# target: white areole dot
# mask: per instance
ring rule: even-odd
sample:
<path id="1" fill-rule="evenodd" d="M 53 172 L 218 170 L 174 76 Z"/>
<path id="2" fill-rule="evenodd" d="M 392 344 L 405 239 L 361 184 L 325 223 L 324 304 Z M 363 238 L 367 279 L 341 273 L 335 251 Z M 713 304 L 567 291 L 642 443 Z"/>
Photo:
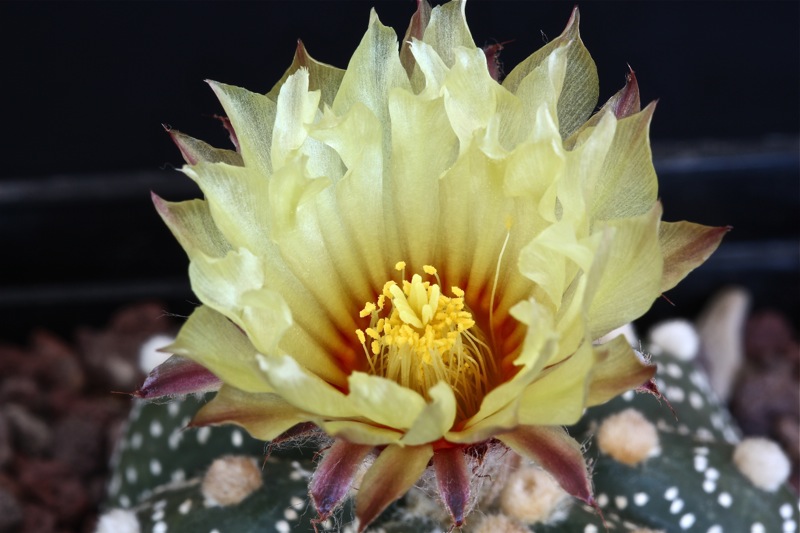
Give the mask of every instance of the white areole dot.
<path id="1" fill-rule="evenodd" d="M 203 444 L 207 442 L 210 437 L 211 431 L 210 427 L 205 426 L 200 428 L 197 432 L 197 439 L 198 443 Z"/>
<path id="2" fill-rule="evenodd" d="M 597 505 L 602 508 L 603 507 L 607 506 L 609 500 L 607 495 L 605 493 L 601 493 L 597 496 L 596 501 Z"/>
<path id="3" fill-rule="evenodd" d="M 750 531 L 750 533 L 766 533 L 766 530 L 762 523 L 757 522 L 752 524 Z"/>
<path id="4" fill-rule="evenodd" d="M 598 533 L 598 527 L 592 524 L 589 524 L 584 527 L 584 533 Z"/>
<path id="5" fill-rule="evenodd" d="M 280 533 L 289 533 L 291 530 L 290 524 L 284 520 L 279 520 L 279 521 L 275 523 L 275 529 Z"/>
<path id="6" fill-rule="evenodd" d="M 648 494 L 643 492 L 639 492 L 639 493 L 634 494 L 633 499 L 634 503 L 638 506 L 644 506 L 649 500 L 649 496 Z"/>
<path id="7" fill-rule="evenodd" d="M 687 513 L 680 518 L 679 524 L 682 529 L 689 529 L 695 522 L 695 517 L 692 513 Z"/>
<path id="8" fill-rule="evenodd" d="M 782 518 L 787 519 L 791 518 L 792 516 L 792 508 L 791 504 L 787 503 L 785 503 L 780 507 L 779 512 Z"/>
<path id="9" fill-rule="evenodd" d="M 623 510 L 627 507 L 628 503 L 627 498 L 621 495 L 614 498 L 615 504 L 618 509 Z"/>
<path id="10" fill-rule="evenodd" d="M 703 482 L 702 487 L 704 491 L 705 492 L 710 494 L 716 490 L 716 485 L 715 481 L 708 479 L 707 479 Z"/>
<path id="11" fill-rule="evenodd" d="M 718 499 L 718 503 L 722 506 L 726 508 L 730 507 L 733 501 L 732 497 L 729 493 L 725 492 L 723 492 L 719 494 Z"/>
<path id="12" fill-rule="evenodd" d="M 683 508 L 684 507 L 684 503 L 682 499 L 677 499 L 672 502 L 669 509 L 671 514 L 676 514 L 680 512 Z"/>
<path id="13" fill-rule="evenodd" d="M 705 472 L 705 477 L 710 480 L 714 481 L 718 479 L 720 474 L 718 470 L 712 467 L 708 468 Z"/>
<path id="14" fill-rule="evenodd" d="M 160 462 L 156 459 L 151 459 L 149 466 L 151 474 L 154 476 L 156 476 L 160 475 L 162 471 L 162 467 Z"/>
<path id="15" fill-rule="evenodd" d="M 184 515 L 188 514 L 191 509 L 192 505 L 192 501 L 191 499 L 187 499 L 182 502 L 178 508 L 179 513 L 183 515 Z"/>
<path id="16" fill-rule="evenodd" d="M 243 437 L 242 432 L 238 430 L 234 430 L 231 435 L 231 440 L 234 447 L 241 447 L 243 443 Z"/>
<path id="17" fill-rule="evenodd" d="M 706 470 L 708 466 L 708 460 L 707 456 L 700 455 L 696 455 L 694 458 L 694 469 L 698 472 L 702 472 Z"/>
<path id="18" fill-rule="evenodd" d="M 701 395 L 695 391 L 691 391 L 688 396 L 690 405 L 695 409 L 700 409 L 703 407 L 704 403 L 703 399 Z"/>
<path id="19" fill-rule="evenodd" d="M 150 425 L 150 435 L 153 437 L 159 437 L 163 432 L 163 428 L 161 424 L 158 420 L 153 420 Z"/>
<path id="20" fill-rule="evenodd" d="M 154 524 L 153 529 L 153 533 L 166 533 L 168 529 L 167 525 L 164 521 L 159 521 Z"/>
<path id="21" fill-rule="evenodd" d="M 670 501 L 675 499 L 678 496 L 679 490 L 677 487 L 673 486 L 674 487 L 670 487 L 665 491 L 664 496 L 665 499 Z"/>

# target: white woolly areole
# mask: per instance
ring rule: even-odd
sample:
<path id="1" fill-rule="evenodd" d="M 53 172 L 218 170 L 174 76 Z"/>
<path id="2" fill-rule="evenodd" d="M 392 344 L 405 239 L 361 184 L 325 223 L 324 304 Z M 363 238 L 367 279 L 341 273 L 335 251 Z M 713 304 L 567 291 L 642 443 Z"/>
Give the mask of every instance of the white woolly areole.
<path id="1" fill-rule="evenodd" d="M 140 533 L 140 526 L 137 517 L 133 511 L 121 509 L 112 509 L 99 517 L 95 533 Z"/>
<path id="2" fill-rule="evenodd" d="M 633 466 L 650 457 L 657 455 L 660 451 L 660 443 L 657 428 L 636 409 L 629 408 L 605 419 L 600 426 L 596 436 L 598 445 L 601 451 L 622 463 Z"/>
<path id="3" fill-rule="evenodd" d="M 471 529 L 471 533 L 530 533 L 530 529 L 511 518 L 502 514 L 484 515 L 479 522 Z"/>
<path id="4" fill-rule="evenodd" d="M 236 505 L 262 486 L 263 482 L 260 468 L 253 458 L 244 456 L 225 456 L 214 461 L 204 476 L 201 487 L 201 491 L 206 501 L 206 506 L 225 506 Z"/>
<path id="5" fill-rule="evenodd" d="M 700 346 L 700 339 L 698 334 L 693 325 L 688 321 L 681 319 L 662 322 L 653 327 L 649 333 L 650 344 L 659 349 L 654 351 L 665 351 L 670 353 L 679 359 L 686 361 L 694 359 L 698 354 Z"/>
<path id="6" fill-rule="evenodd" d="M 173 343 L 175 339 L 171 336 L 159 334 L 151 337 L 142 344 L 139 351 L 139 366 L 143 373 L 148 374 L 156 367 L 164 362 L 169 358 L 171 354 L 160 352 L 158 350 Z"/>
<path id="7" fill-rule="evenodd" d="M 623 335 L 631 346 L 635 347 L 639 347 L 639 339 L 636 331 L 632 323 L 628 323 L 618 328 L 613 330 L 596 340 L 593 344 L 604 344 L 612 340 L 620 335 Z"/>
<path id="8" fill-rule="evenodd" d="M 524 466 L 511 474 L 500 495 L 500 507 L 505 514 L 526 524 L 533 524 L 539 522 L 550 522 L 558 520 L 561 516 L 565 506 L 569 501 L 568 495 L 548 473 L 541 468 L 529 466 Z M 500 528 L 494 531 L 502 531 Z"/>
<path id="9" fill-rule="evenodd" d="M 736 446 L 733 456 L 733 462 L 742 474 L 746 477 L 757 487 L 765 491 L 774 492 L 788 479 L 791 471 L 791 465 L 789 460 L 777 443 L 765 438 L 754 437 L 745 439 Z"/>

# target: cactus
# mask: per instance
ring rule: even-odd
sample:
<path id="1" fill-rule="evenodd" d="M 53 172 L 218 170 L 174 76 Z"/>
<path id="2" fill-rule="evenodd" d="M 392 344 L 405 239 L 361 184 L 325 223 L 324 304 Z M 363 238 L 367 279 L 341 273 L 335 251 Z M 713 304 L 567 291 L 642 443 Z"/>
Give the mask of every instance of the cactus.
<path id="1" fill-rule="evenodd" d="M 727 411 L 713 398 L 704 376 L 693 364 L 662 353 L 659 358 L 658 386 L 670 400 L 674 415 L 665 401 L 648 394 L 627 394 L 587 411 L 581 422 L 569 429 L 572 436 L 585 443 L 585 453 L 592 465 L 595 497 L 600 512 L 575 500 L 546 522 L 527 525 L 507 514 L 497 502 L 480 508 L 470 516 L 464 531 L 491 531 L 493 520 L 509 522 L 520 531 L 555 532 L 646 531 L 684 532 L 796 532 L 798 521 L 797 496 L 785 485 L 771 493 L 756 487 L 733 465 L 732 458 L 739 435 Z M 271 448 L 236 427 L 184 428 L 205 399 L 192 396 L 166 404 L 136 402 L 126 434 L 114 459 L 114 476 L 110 484 L 108 508 L 127 508 L 135 514 L 141 531 L 169 532 L 226 531 L 314 531 L 352 531 L 353 510 L 348 502 L 333 518 L 315 525 L 316 513 L 308 498 L 308 484 L 319 443 Z M 598 431 L 605 419 L 632 408 L 656 425 L 660 452 L 633 465 L 623 463 L 605 452 Z M 372 526 L 372 530 L 396 533 L 448 530 L 447 521 L 439 521 L 437 506 L 425 505 L 426 494 L 416 489 L 394 504 Z M 210 469 L 211 463 L 224 466 L 234 457 L 250 457 L 259 482 L 225 505 L 215 504 Z"/>

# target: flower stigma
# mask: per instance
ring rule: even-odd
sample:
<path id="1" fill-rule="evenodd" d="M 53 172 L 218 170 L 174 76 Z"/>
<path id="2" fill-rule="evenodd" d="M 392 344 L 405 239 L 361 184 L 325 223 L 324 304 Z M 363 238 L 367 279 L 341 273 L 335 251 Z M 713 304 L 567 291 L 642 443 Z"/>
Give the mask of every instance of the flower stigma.
<path id="1" fill-rule="evenodd" d="M 369 328 L 355 331 L 367 357 L 371 374 L 383 377 L 418 392 L 427 399 L 429 389 L 441 381 L 446 382 L 455 392 L 457 403 L 457 419 L 464 419 L 477 412 L 482 399 L 489 391 L 495 370 L 492 352 L 465 301 L 465 292 L 457 286 L 450 287 L 452 296 L 442 294 L 441 281 L 435 268 L 429 265 L 423 267 L 424 274 L 435 277 L 436 282 L 424 281 L 420 274 L 414 274 L 409 282 L 405 277 L 405 263 L 400 261 L 394 267 L 402 273 L 402 286 L 393 280 L 387 281 L 375 302 L 367 302 L 360 313 L 361 318 L 370 317 Z"/>

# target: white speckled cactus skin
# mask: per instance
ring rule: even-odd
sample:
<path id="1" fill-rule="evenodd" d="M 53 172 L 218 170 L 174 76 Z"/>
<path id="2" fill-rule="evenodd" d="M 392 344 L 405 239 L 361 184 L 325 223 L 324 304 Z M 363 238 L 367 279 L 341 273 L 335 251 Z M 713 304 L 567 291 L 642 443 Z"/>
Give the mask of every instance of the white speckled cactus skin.
<path id="1" fill-rule="evenodd" d="M 785 484 L 772 493 L 755 487 L 733 464 L 733 454 L 739 435 L 730 418 L 711 393 L 704 375 L 690 362 L 663 352 L 655 359 L 660 368 L 657 379 L 675 411 L 674 416 L 666 403 L 646 394 L 629 394 L 588 411 L 584 419 L 569 432 L 586 445 L 586 458 L 592 462 L 594 490 L 609 531 L 630 531 L 629 525 L 675 533 L 690 531 L 720 533 L 796 531 L 798 520 L 797 497 Z M 141 532 L 170 532 L 313 531 L 314 511 L 308 500 L 307 488 L 319 443 L 273 451 L 265 461 L 268 446 L 247 436 L 239 429 L 231 427 L 183 429 L 200 402 L 192 398 L 165 405 L 139 403 L 132 414 L 131 424 L 117 454 L 108 507 L 117 509 L 102 520 L 97 533 L 123 531 L 107 528 L 135 518 Z M 626 465 L 601 452 L 594 436 L 603 419 L 627 409 L 635 409 L 656 424 L 661 452 L 635 465 Z M 500 522 L 521 531 L 598 533 L 605 530 L 602 519 L 593 509 L 569 498 L 545 522 L 525 523 L 498 500 L 473 514 L 463 531 L 485 532 Z M 263 485 L 235 506 L 207 506 L 200 486 L 209 464 L 222 455 L 244 455 L 263 463 Z M 372 527 L 388 532 L 447 531 L 448 525 L 419 510 L 426 508 L 416 502 L 413 513 L 408 507 L 417 493 L 390 507 Z M 338 514 L 318 526 L 323 531 L 350 531 L 354 513 L 349 503 Z"/>

